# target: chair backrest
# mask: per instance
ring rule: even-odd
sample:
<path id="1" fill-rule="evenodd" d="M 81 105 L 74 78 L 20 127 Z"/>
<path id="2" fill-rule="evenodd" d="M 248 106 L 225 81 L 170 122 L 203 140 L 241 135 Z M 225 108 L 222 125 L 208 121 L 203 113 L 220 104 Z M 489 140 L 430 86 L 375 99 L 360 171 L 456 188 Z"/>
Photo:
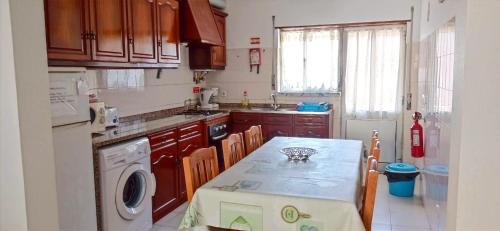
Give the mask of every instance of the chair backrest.
<path id="1" fill-rule="evenodd" d="M 378 140 L 378 131 L 376 130 L 372 130 L 371 142 L 370 143 L 369 155 L 373 155 L 373 150 L 376 144 L 377 138 Z"/>
<path id="2" fill-rule="evenodd" d="M 219 173 L 216 148 L 214 146 L 207 148 L 203 148 L 195 150 L 191 155 L 183 158 L 183 165 L 186 184 L 186 189 L 187 193 L 188 201 L 191 201 L 195 191 L 201 186 L 218 175 Z"/>
<path id="3" fill-rule="evenodd" d="M 380 143 L 379 139 L 376 139 L 376 142 L 372 152 L 372 156 L 374 156 L 377 161 L 380 161 L 381 150 L 380 147 Z"/>
<path id="4" fill-rule="evenodd" d="M 366 230 L 371 231 L 371 227 L 375 202 L 377 186 L 378 178 L 377 165 L 377 161 L 372 158 L 370 163 L 368 163 L 370 169 L 367 176 L 367 182 L 364 195 L 362 208 L 361 213 L 362 220 Z"/>
<path id="5" fill-rule="evenodd" d="M 258 126 L 253 126 L 248 129 L 248 130 L 244 132 L 245 136 L 245 143 L 247 154 L 248 155 L 263 144 L 262 131 L 261 125 L 256 125 Z"/>
<path id="6" fill-rule="evenodd" d="M 225 169 L 227 169 L 245 157 L 246 153 L 245 154 L 245 150 L 243 138 L 243 134 L 241 133 L 236 133 L 238 134 L 233 134 L 229 135 L 226 139 L 222 140 L 222 148 L 224 161 L 224 165 Z"/>

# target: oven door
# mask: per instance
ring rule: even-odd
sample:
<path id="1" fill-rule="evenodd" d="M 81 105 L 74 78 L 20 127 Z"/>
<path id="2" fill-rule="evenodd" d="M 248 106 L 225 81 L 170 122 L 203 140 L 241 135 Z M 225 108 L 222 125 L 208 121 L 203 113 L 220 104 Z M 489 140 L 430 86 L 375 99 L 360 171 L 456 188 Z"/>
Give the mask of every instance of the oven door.
<path id="1" fill-rule="evenodd" d="M 223 160 L 224 160 L 223 156 L 222 147 L 222 140 L 226 138 L 228 135 L 228 133 L 224 131 L 223 133 L 215 134 L 214 135 L 209 137 L 209 146 L 215 146 L 217 150 L 217 155 L 219 166 L 219 170 L 220 172 L 224 171 L 224 164 Z"/>

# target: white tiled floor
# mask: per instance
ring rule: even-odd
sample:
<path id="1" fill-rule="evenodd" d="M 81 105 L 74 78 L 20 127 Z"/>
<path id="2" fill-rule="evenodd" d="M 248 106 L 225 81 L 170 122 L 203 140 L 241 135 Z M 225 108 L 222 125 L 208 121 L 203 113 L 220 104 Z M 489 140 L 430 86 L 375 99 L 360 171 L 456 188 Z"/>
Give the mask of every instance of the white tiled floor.
<path id="1" fill-rule="evenodd" d="M 150 231 L 176 231 L 183 217 L 186 210 L 188 204 L 186 203 L 185 203 L 166 216 L 153 225 L 153 227 Z"/>
<path id="2" fill-rule="evenodd" d="M 376 201 L 372 227 L 372 231 L 430 231 L 430 227 L 423 206 L 421 198 L 417 195 L 412 198 L 400 198 L 389 195 L 388 190 L 388 185 L 387 178 L 383 175 L 379 176 Z M 156 223 L 151 231 L 173 231 L 177 229 L 188 205 L 186 203 Z"/>

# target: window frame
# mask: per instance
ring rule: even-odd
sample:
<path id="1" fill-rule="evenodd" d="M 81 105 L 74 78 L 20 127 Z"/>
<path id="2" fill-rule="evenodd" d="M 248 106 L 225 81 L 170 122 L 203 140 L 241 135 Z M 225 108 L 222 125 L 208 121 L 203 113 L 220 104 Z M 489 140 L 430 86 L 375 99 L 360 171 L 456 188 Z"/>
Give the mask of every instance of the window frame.
<path id="1" fill-rule="evenodd" d="M 387 21 L 367 22 L 353 23 L 331 24 L 297 26 L 273 26 L 274 39 L 273 44 L 273 65 L 271 86 L 273 91 L 280 95 L 286 96 L 290 96 L 323 97 L 327 97 L 335 95 L 341 95 L 344 90 L 345 66 L 346 58 L 346 36 L 345 29 L 360 27 L 385 26 L 386 25 L 401 25 L 408 28 L 408 23 L 411 23 L 411 20 L 396 20 L 392 21 Z M 323 93 L 299 92 L 281 92 L 279 88 L 280 80 L 279 72 L 280 66 L 280 40 L 281 42 L 280 33 L 281 30 L 300 30 L 313 29 L 315 28 L 333 28 L 338 29 L 339 33 L 338 69 L 339 75 L 337 81 L 337 90 L 333 92 Z"/>
<path id="2" fill-rule="evenodd" d="M 343 30 L 340 26 L 336 25 L 331 25 L 327 26 L 306 26 L 290 27 L 276 28 L 275 33 L 277 34 L 275 44 L 277 54 L 275 63 L 276 73 L 272 75 L 276 76 L 273 82 L 276 92 L 281 95 L 298 96 L 320 96 L 339 95 L 341 92 L 342 64 L 342 56 Z M 309 92 L 305 91 L 301 92 L 293 92 L 281 91 L 280 86 L 281 78 L 280 71 L 281 67 L 280 66 L 282 62 L 281 51 L 281 34 L 282 30 L 289 31 L 301 31 L 305 32 L 310 31 L 317 29 L 326 29 L 337 30 L 338 36 L 338 43 L 337 66 L 337 70 L 338 74 L 336 88 L 334 91 L 324 92 Z M 303 78 L 305 75 L 306 69 L 306 59 L 305 56 L 303 62 L 304 69 Z M 307 50 L 305 41 L 303 44 L 303 51 Z M 308 33 L 304 33 L 304 41 Z"/>

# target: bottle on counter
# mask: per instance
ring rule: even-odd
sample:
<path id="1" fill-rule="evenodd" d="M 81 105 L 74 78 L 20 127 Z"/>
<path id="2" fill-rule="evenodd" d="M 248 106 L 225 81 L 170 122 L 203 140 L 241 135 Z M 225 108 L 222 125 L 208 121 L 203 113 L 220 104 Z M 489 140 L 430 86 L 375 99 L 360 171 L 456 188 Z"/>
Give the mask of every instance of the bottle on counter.
<path id="1" fill-rule="evenodd" d="M 242 99 L 241 104 L 242 108 L 248 108 L 249 106 L 249 101 L 247 91 L 244 91 L 243 94 L 243 101 Z"/>

